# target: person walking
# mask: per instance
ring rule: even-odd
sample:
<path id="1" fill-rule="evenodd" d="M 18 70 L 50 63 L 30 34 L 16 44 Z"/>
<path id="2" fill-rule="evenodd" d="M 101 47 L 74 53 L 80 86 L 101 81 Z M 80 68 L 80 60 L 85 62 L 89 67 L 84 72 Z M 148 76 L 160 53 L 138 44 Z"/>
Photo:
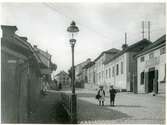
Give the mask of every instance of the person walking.
<path id="1" fill-rule="evenodd" d="M 110 91 L 109 89 L 110 97 L 110 106 L 114 106 L 115 99 L 116 91 L 113 86 L 110 86 Z"/>
<path id="2" fill-rule="evenodd" d="M 98 90 L 98 94 L 96 95 L 99 95 L 98 102 L 99 100 L 99 106 L 104 106 L 105 96 L 105 92 L 102 85 L 101 87 L 100 85 L 100 89 Z"/>

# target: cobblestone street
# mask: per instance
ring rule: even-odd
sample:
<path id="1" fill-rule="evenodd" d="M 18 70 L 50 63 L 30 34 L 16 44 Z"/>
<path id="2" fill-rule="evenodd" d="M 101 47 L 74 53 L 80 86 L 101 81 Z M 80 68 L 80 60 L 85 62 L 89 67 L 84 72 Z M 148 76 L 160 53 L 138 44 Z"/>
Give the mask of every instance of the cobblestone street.
<path id="1" fill-rule="evenodd" d="M 96 99 L 95 98 L 96 92 L 94 91 L 90 91 L 80 90 L 77 92 L 78 98 L 78 119 L 79 123 L 115 123 L 119 124 L 123 123 L 127 124 L 131 123 L 134 124 L 138 123 L 143 124 L 141 123 L 150 124 L 161 124 L 165 123 L 165 96 L 153 96 L 150 94 L 136 94 L 124 92 L 120 93 L 117 93 L 116 99 L 115 102 L 116 106 L 114 107 L 110 107 L 109 104 L 109 97 L 107 93 L 107 95 L 104 108 L 97 105 L 98 103 Z"/>

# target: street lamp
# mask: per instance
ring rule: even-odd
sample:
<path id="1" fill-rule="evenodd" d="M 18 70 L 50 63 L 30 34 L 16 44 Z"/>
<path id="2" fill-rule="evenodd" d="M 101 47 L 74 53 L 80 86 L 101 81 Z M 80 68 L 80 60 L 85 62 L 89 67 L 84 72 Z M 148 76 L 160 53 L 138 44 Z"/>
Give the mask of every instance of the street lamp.
<path id="1" fill-rule="evenodd" d="M 75 73 L 74 75 L 74 48 L 76 41 L 76 39 L 74 39 L 74 35 L 79 32 L 79 28 L 77 27 L 75 22 L 73 21 L 72 20 L 71 24 L 67 29 L 67 30 L 70 34 L 71 35 L 71 39 L 69 40 L 72 50 L 72 94 L 76 95 L 75 94 L 75 90 L 74 77 Z"/>

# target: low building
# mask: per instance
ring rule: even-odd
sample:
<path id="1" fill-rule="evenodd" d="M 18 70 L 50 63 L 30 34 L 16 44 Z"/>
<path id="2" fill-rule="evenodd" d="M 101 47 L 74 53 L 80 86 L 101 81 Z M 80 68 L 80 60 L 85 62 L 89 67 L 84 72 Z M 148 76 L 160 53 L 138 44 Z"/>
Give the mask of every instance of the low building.
<path id="1" fill-rule="evenodd" d="M 96 87 L 95 78 L 95 69 L 94 71 L 95 65 L 93 64 L 96 64 L 92 61 L 90 62 L 82 68 L 86 70 L 87 78 L 87 82 L 85 84 L 85 88 L 95 88 Z"/>
<path id="2" fill-rule="evenodd" d="M 57 83 L 57 87 L 60 87 L 61 85 L 61 88 L 70 88 L 71 86 L 71 80 L 68 74 L 64 71 L 61 71 L 53 78 L 56 79 Z"/>
<path id="3" fill-rule="evenodd" d="M 93 69 L 91 70 L 94 70 L 95 76 L 95 82 L 97 88 L 100 84 L 101 85 L 105 86 L 106 85 L 104 80 L 105 74 L 105 67 L 104 62 L 108 61 L 112 58 L 113 58 L 115 54 L 117 54 L 120 50 L 113 48 L 112 49 L 105 51 L 102 52 L 94 61 L 95 65 L 94 63 L 93 67 L 89 67 Z"/>
<path id="4" fill-rule="evenodd" d="M 80 88 L 84 88 L 84 84 L 87 83 L 87 76 L 86 69 L 84 69 L 84 66 L 88 64 L 88 63 L 92 60 L 88 59 L 87 60 L 81 63 L 76 65 L 75 68 L 75 81 L 76 87 Z"/>
<path id="5" fill-rule="evenodd" d="M 138 82 L 137 87 L 138 93 L 147 93 L 155 91 L 153 92 L 157 93 L 165 93 L 166 75 L 166 35 L 164 35 L 157 40 L 147 47 L 141 52 L 136 56 L 137 60 L 137 84 Z"/>
<path id="6" fill-rule="evenodd" d="M 136 92 L 137 91 L 136 89 L 137 83 L 136 85 L 137 79 L 136 81 L 137 73 L 137 64 L 135 59 L 134 56 L 136 54 L 143 50 L 145 47 L 151 44 L 151 42 L 145 39 L 142 40 L 137 42 L 136 43 L 129 46 L 126 44 L 125 43 L 122 47 L 122 51 L 120 51 L 116 54 L 110 59 L 109 60 L 104 62 L 105 68 L 104 66 L 103 73 L 103 83 L 108 86 L 112 85 L 117 89 L 128 91 L 132 91 Z"/>

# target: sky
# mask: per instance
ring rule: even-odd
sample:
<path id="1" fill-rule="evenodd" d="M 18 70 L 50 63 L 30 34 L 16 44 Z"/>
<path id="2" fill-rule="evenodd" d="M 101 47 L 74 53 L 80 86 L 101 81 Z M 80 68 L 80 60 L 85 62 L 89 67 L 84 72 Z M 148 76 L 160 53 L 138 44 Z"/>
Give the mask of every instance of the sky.
<path id="1" fill-rule="evenodd" d="M 33 45 L 37 45 L 39 48 L 49 52 L 52 56 L 52 60 L 57 66 L 57 70 L 55 74 L 62 70 L 67 71 L 71 66 L 71 47 L 69 43 L 70 36 L 68 32 L 67 33 L 67 28 L 70 24 L 73 19 L 80 30 L 76 37 L 77 41 L 75 47 L 75 64 L 78 64 L 84 61 L 88 58 L 91 58 L 92 61 L 103 51 L 113 48 L 121 49 L 122 44 L 124 44 L 125 32 L 127 32 L 127 44 L 130 45 L 142 39 L 142 27 L 141 22 L 145 20 L 145 38 L 147 38 L 148 34 L 147 32 L 148 28 L 147 22 L 150 21 L 151 25 L 151 41 L 155 42 L 154 41 L 166 33 L 165 28 L 165 17 L 165 3 L 40 3 L 1 3 L 1 9 L 2 13 L 1 22 L 4 25 L 12 25 L 17 26 L 18 30 L 16 33 L 21 36 L 26 36 L 29 42 Z"/>

